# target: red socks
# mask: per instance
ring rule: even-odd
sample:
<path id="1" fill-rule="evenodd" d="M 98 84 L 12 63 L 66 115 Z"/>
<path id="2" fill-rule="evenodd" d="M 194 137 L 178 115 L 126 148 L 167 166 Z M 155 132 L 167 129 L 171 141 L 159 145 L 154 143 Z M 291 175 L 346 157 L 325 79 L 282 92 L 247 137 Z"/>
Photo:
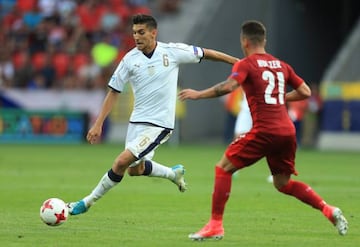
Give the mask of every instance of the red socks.
<path id="1" fill-rule="evenodd" d="M 225 207 L 226 203 L 229 198 L 231 190 L 232 177 L 232 173 L 226 172 L 220 167 L 216 166 L 215 169 L 215 179 L 214 188 L 212 196 L 212 209 L 211 220 L 216 221 L 222 221 Z M 322 213 L 330 219 L 331 210 L 327 210 L 330 212 L 325 212 L 326 206 L 325 208 L 326 203 L 311 187 L 306 184 L 302 182 L 296 181 L 290 179 L 288 184 L 279 189 L 279 191 L 285 194 L 293 196 L 298 199 L 307 204 L 321 211 L 325 211 Z"/>
<path id="2" fill-rule="evenodd" d="M 311 187 L 304 183 L 298 181 L 290 180 L 289 180 L 288 184 L 279 189 L 280 192 L 293 196 L 305 203 L 313 207 L 322 211 L 324 207 L 326 204 L 325 202 Z"/>
<path id="3" fill-rule="evenodd" d="M 222 221 L 223 216 L 225 207 L 225 205 L 230 195 L 231 190 L 232 174 L 233 173 L 226 172 L 221 168 L 217 166 L 215 168 L 215 180 L 213 193 L 212 198 L 212 220 L 221 221 Z"/>
<path id="4" fill-rule="evenodd" d="M 232 173 L 227 172 L 217 166 L 215 168 L 215 179 L 214 188 L 212 196 L 212 203 L 211 220 L 213 221 L 222 222 L 224 212 L 226 203 L 229 198 L 231 190 L 232 177 Z M 331 219 L 332 209 L 327 210 L 326 203 L 311 187 L 304 183 L 290 179 L 288 184 L 279 189 L 279 191 L 285 194 L 293 196 L 303 202 L 323 212 L 323 213 L 327 218 Z"/>

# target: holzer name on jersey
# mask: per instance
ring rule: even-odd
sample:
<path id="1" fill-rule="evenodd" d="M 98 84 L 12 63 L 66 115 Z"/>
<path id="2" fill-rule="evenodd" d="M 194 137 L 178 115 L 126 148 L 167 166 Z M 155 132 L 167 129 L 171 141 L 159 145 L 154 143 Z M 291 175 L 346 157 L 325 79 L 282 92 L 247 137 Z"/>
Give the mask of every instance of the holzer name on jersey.
<path id="1" fill-rule="evenodd" d="M 261 67 L 267 67 L 272 69 L 281 68 L 281 64 L 279 60 L 272 60 L 268 61 L 264 60 L 257 60 L 258 66 Z"/>

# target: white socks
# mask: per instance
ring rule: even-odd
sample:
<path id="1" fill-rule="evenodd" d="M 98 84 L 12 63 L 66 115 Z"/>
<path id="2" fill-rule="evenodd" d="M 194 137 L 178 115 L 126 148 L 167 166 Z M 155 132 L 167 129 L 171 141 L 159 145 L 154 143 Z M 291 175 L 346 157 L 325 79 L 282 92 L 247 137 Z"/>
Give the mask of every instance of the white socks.
<path id="1" fill-rule="evenodd" d="M 85 205 L 90 206 L 93 204 L 105 194 L 113 187 L 117 185 L 121 180 L 123 176 L 119 176 L 115 174 L 114 174 L 111 169 L 109 172 L 105 173 L 103 177 L 102 177 L 97 185 L 90 194 L 83 199 L 85 203 Z M 149 161 L 151 162 L 151 173 L 147 176 L 152 177 L 157 177 L 166 178 L 172 181 L 175 179 L 175 175 L 174 171 L 170 168 L 153 161 Z M 113 178 L 111 179 L 110 180 L 109 174 Z M 112 179 L 116 180 L 120 181 L 118 182 L 114 181 Z"/>
<path id="2" fill-rule="evenodd" d="M 113 187 L 119 183 L 117 182 L 115 182 L 110 179 L 107 172 L 101 179 L 97 186 L 94 189 L 90 194 L 83 199 L 85 203 L 85 205 L 89 205 L 90 206 L 94 203 L 99 199 Z"/>
<path id="3" fill-rule="evenodd" d="M 160 164 L 154 161 L 151 161 L 152 165 L 152 170 L 150 174 L 148 175 L 151 177 L 159 177 L 166 178 L 170 180 L 174 180 L 175 179 L 175 175 L 174 171 L 170 168 Z"/>

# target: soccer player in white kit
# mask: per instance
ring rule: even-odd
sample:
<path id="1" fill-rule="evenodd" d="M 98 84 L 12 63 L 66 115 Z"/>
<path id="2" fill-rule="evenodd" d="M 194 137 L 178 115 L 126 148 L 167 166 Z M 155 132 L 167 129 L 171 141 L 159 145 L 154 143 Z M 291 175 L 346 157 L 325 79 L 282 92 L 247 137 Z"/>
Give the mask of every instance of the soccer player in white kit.
<path id="1" fill-rule="evenodd" d="M 95 144 L 100 138 L 104 121 L 110 112 L 118 96 L 123 90 L 126 83 L 130 83 L 134 94 L 134 107 L 130 119 L 127 132 L 125 149 L 117 156 L 110 170 L 105 173 L 91 193 L 79 201 L 68 203 L 69 212 L 72 216 L 84 213 L 109 190 L 120 182 L 127 171 L 130 176 L 148 176 L 168 179 L 174 183 L 182 193 L 187 189 L 184 177 L 185 170 L 182 165 L 176 165 L 170 168 L 152 160 L 156 147 L 168 140 L 174 128 L 175 118 L 175 108 L 177 96 L 177 85 L 179 65 L 186 63 L 199 63 L 203 58 L 233 64 L 239 59 L 218 51 L 180 43 L 163 43 L 156 40 L 157 34 L 157 22 L 152 16 L 140 14 L 133 16 L 133 36 L 136 46 L 124 56 L 109 81 L 108 85 L 110 89 L 105 98 L 100 112 L 95 122 L 88 132 L 87 137 L 88 143 Z"/>

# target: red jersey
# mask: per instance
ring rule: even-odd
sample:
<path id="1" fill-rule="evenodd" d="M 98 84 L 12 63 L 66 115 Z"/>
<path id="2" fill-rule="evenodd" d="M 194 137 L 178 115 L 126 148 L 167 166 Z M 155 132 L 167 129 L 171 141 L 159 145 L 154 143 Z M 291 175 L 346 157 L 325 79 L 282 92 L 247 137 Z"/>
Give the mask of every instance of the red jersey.
<path id="1" fill-rule="evenodd" d="M 259 132 L 270 133 L 280 135 L 290 135 L 295 133 L 295 129 L 293 124 L 288 115 L 285 98 L 287 84 L 295 89 L 301 85 L 304 80 L 297 75 L 291 66 L 269 54 L 254 54 L 239 61 L 233 65 L 232 74 L 228 77 L 235 79 L 243 88 L 246 94 L 253 122 L 253 131 Z"/>

